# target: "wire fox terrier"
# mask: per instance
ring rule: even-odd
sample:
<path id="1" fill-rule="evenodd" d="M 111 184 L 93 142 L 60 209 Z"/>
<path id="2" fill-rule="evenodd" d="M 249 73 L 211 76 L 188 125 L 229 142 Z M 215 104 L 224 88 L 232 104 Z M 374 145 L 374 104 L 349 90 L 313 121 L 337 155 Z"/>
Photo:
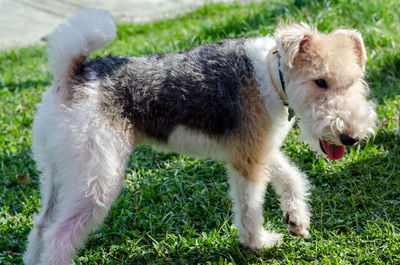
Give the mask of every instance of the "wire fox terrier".
<path id="1" fill-rule="evenodd" d="M 363 76 L 367 57 L 362 38 L 358 31 L 341 29 L 322 35 L 314 28 L 305 24 L 281 24 L 272 36 L 224 40 L 175 54 L 158 54 L 139 57 L 112 57 L 87 59 L 91 52 L 103 47 L 116 37 L 116 28 L 110 13 L 101 10 L 89 9 L 78 13 L 56 29 L 52 35 L 48 51 L 50 67 L 54 76 L 53 85 L 44 93 L 33 127 L 33 154 L 41 174 L 42 210 L 35 218 L 24 258 L 26 264 L 69 264 L 75 253 L 87 237 L 104 219 L 124 183 L 124 173 L 135 144 L 149 143 L 158 149 L 203 157 L 212 157 L 226 162 L 236 225 L 241 241 L 251 249 L 269 248 L 282 241 L 282 234 L 263 229 L 263 204 L 267 184 L 271 181 L 280 197 L 281 206 L 290 232 L 303 237 L 309 237 L 310 211 L 307 203 L 309 185 L 305 175 L 289 161 L 280 149 L 283 141 L 293 124 L 294 119 L 287 119 L 290 108 L 298 118 L 303 138 L 313 150 L 332 159 L 343 157 L 345 145 L 352 145 L 374 133 L 376 116 L 374 103 L 367 100 L 369 90 Z"/>

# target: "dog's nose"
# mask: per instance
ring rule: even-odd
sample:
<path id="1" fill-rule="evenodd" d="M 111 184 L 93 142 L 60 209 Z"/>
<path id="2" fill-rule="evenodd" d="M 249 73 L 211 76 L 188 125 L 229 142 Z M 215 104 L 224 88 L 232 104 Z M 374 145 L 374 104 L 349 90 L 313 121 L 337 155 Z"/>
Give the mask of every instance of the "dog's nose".
<path id="1" fill-rule="evenodd" d="M 340 134 L 340 140 L 342 144 L 347 146 L 355 144 L 357 141 L 358 143 L 358 139 L 353 138 L 350 136 L 346 134 Z"/>

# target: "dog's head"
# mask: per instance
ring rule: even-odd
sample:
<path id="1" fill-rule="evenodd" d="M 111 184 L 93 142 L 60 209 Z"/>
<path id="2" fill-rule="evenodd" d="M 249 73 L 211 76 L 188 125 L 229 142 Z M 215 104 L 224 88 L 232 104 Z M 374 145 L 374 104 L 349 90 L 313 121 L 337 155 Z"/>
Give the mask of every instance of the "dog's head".
<path id="1" fill-rule="evenodd" d="M 327 34 L 321 34 L 314 28 L 303 23 L 301 24 L 281 24 L 276 31 L 275 36 L 281 58 L 281 67 L 285 77 L 287 95 L 290 106 L 300 120 L 299 124 L 302 131 L 302 138 L 310 145 L 312 149 L 320 153 L 324 152 L 330 159 L 337 159 L 343 156 L 345 145 L 352 145 L 374 133 L 376 119 L 375 104 L 367 99 L 369 88 L 364 79 L 365 66 L 367 58 L 363 40 L 361 34 L 354 30 L 339 29 Z"/>

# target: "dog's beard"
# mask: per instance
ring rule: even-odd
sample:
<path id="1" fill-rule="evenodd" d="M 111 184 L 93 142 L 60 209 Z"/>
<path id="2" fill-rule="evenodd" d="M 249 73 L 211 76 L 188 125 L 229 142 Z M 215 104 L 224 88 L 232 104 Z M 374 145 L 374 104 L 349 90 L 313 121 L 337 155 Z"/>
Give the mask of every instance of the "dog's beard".
<path id="1" fill-rule="evenodd" d="M 300 120 L 299 125 L 301 129 L 301 134 L 299 138 L 301 140 L 308 144 L 311 150 L 322 156 L 326 155 L 329 159 L 334 160 L 340 159 L 344 154 L 345 148 L 337 139 L 334 135 L 331 121 L 325 119 L 318 122 L 313 121 L 311 117 L 311 110 L 306 112 L 307 115 Z"/>

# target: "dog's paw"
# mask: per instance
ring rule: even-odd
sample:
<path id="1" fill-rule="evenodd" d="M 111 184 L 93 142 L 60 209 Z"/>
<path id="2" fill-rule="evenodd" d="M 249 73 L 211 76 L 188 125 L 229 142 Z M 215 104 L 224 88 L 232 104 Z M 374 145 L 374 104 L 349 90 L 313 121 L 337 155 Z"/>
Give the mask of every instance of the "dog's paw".
<path id="1" fill-rule="evenodd" d="M 308 233 L 309 221 L 309 217 L 307 216 L 303 217 L 303 220 L 294 214 L 286 213 L 285 218 L 285 222 L 289 225 L 287 230 L 291 233 L 290 234 L 299 236 L 303 238 L 309 238 L 310 236 L 309 231 Z"/>
<path id="2" fill-rule="evenodd" d="M 251 235 L 243 236 L 242 234 L 241 238 L 242 242 L 251 249 L 255 250 L 259 249 L 268 248 L 274 247 L 273 246 L 282 244 L 283 235 L 272 231 L 263 230 L 261 231 L 255 235 Z"/>

